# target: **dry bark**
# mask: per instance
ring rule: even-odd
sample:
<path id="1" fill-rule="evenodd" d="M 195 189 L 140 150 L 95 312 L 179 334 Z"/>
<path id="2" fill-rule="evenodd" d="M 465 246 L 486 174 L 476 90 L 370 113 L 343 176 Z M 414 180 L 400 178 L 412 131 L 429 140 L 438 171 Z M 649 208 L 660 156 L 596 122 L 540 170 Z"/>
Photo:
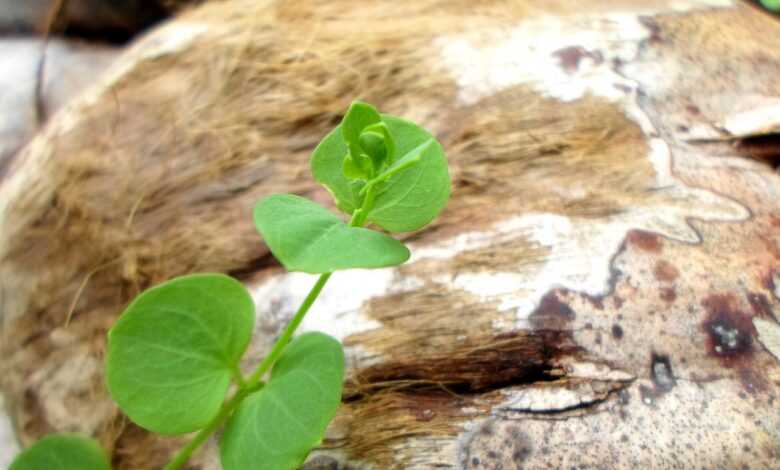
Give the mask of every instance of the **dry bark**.
<path id="1" fill-rule="evenodd" d="M 153 283 L 191 271 L 223 271 L 239 276 L 256 294 L 259 336 L 245 365 L 255 362 L 305 293 L 310 277 L 282 272 L 251 227 L 250 206 L 263 195 L 284 190 L 330 202 L 308 177 L 307 154 L 355 96 L 374 103 L 383 110 L 419 121 L 439 136 L 451 161 L 454 190 L 449 208 L 431 228 L 406 236 L 414 254 L 411 262 L 397 269 L 337 273 L 304 327 L 333 333 L 348 346 L 349 375 L 342 409 L 308 468 L 538 468 L 588 466 L 619 468 L 770 468 L 780 455 L 780 416 L 775 402 L 780 386 L 777 309 L 780 304 L 780 179 L 774 169 L 780 121 L 780 52 L 766 42 L 780 32 L 778 20 L 746 4 L 723 1 L 592 1 L 568 11 L 566 2 L 452 2 L 418 1 L 401 10 L 393 3 L 299 1 L 207 3 L 136 43 L 101 84 L 54 118 L 48 128 L 27 147 L 0 186 L 0 283 L 3 297 L 4 333 L 0 381 L 24 443 L 54 430 L 78 430 L 99 436 L 121 469 L 158 468 L 179 442 L 151 436 L 123 419 L 106 394 L 101 372 L 105 333 L 129 299 Z M 197 468 L 218 468 L 213 441 L 196 462 Z"/>

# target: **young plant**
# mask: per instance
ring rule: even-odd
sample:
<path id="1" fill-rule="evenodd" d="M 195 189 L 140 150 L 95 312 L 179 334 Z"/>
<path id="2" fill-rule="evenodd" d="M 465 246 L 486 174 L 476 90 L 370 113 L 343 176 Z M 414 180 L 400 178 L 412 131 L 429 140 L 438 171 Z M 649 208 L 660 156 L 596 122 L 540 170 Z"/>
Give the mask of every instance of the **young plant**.
<path id="1" fill-rule="evenodd" d="M 220 455 L 224 470 L 285 470 L 297 468 L 322 438 L 340 403 L 344 373 L 344 355 L 340 342 L 322 333 L 307 333 L 292 337 L 334 271 L 355 268 L 378 268 L 402 264 L 411 256 L 405 245 L 384 233 L 364 228 L 369 222 L 389 232 L 413 231 L 424 227 L 438 215 L 449 199 L 450 185 L 446 159 L 440 144 L 427 131 L 401 118 L 380 114 L 367 103 L 353 102 L 341 123 L 316 148 L 310 162 L 315 179 L 330 191 L 338 208 L 351 217 L 348 223 L 330 211 L 306 199 L 290 194 L 274 194 L 259 201 L 254 210 L 254 222 L 272 253 L 289 270 L 321 275 L 270 351 L 250 375 L 244 375 L 239 367 L 254 330 L 255 311 L 253 299 L 241 283 L 222 274 L 196 274 L 176 278 L 143 292 L 127 308 L 108 334 L 107 383 L 112 397 L 131 420 L 143 428 L 166 436 L 196 433 L 165 467 L 169 470 L 181 469 L 198 447 L 221 428 Z M 83 462 L 77 467 L 62 466 L 62 470 L 102 470 L 108 467 Z M 13 470 L 37 469 L 21 460 Z"/>

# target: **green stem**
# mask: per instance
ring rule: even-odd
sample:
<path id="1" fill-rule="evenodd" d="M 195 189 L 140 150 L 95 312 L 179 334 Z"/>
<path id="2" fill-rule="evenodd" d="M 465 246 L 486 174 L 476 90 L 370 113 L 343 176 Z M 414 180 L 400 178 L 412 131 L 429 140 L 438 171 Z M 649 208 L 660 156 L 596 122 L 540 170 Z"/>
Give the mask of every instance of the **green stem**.
<path id="1" fill-rule="evenodd" d="M 353 216 L 349 223 L 349 226 L 354 227 L 361 227 L 365 224 L 368 214 L 373 207 L 376 194 L 375 193 L 376 186 L 370 185 L 364 198 L 361 207 L 353 212 Z"/>
<path id="2" fill-rule="evenodd" d="M 165 466 L 163 470 L 178 470 L 188 461 L 191 456 L 217 429 L 223 425 L 245 397 L 257 389 L 264 375 L 278 359 L 285 347 L 290 341 L 294 333 L 329 279 L 332 273 L 327 273 L 321 275 L 290 322 L 274 345 L 271 351 L 247 380 L 237 380 L 240 387 L 233 397 L 225 403 L 218 414 L 205 428 L 201 429 L 189 443 L 179 451 L 171 462 Z"/>
<path id="3" fill-rule="evenodd" d="M 194 451 L 198 449 L 219 427 L 223 425 L 235 409 L 251 391 L 249 388 L 242 388 L 237 391 L 233 397 L 224 404 L 217 415 L 205 428 L 201 429 L 189 443 L 179 450 L 172 460 L 164 467 L 164 470 L 178 470 L 189 460 Z"/>
<path id="4" fill-rule="evenodd" d="M 247 386 L 250 388 L 256 385 L 275 362 L 289 342 L 311 306 L 319 295 L 332 273 L 326 273 L 321 275 L 290 322 L 285 329 L 280 337 L 274 345 L 272 350 L 265 358 L 252 374 L 247 381 Z"/>
<path id="5" fill-rule="evenodd" d="M 192 440 L 180 450 L 164 468 L 164 470 L 178 470 L 189 460 L 192 455 L 219 427 L 223 426 L 233 412 L 248 395 L 255 391 L 261 383 L 263 377 L 278 359 L 284 349 L 289 343 L 300 324 L 333 273 L 325 273 L 320 276 L 270 352 L 255 370 L 245 381 L 238 370 L 234 371 L 234 379 L 239 386 L 237 391 L 222 407 L 219 412 L 206 427 L 200 430 Z M 355 227 L 359 227 L 364 225 L 369 211 L 373 206 L 375 195 L 374 188 L 370 188 L 367 192 L 366 196 L 360 209 L 355 210 L 349 225 Z"/>

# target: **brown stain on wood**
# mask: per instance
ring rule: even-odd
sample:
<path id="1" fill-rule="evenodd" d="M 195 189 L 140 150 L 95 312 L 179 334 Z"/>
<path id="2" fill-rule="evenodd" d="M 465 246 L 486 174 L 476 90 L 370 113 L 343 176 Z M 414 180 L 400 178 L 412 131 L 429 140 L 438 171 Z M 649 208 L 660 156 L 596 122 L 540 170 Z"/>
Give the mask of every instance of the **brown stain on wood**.
<path id="1" fill-rule="evenodd" d="M 733 367 L 739 363 L 750 360 L 754 352 L 754 337 L 756 333 L 751 316 L 738 309 L 736 298 L 733 294 L 711 294 L 701 302 L 707 313 L 702 325 L 707 338 L 707 347 L 710 355 L 718 359 L 724 367 Z"/>
<path id="2" fill-rule="evenodd" d="M 655 276 L 659 281 L 668 282 L 672 282 L 676 280 L 679 276 L 679 272 L 677 268 L 669 262 L 665 260 L 660 260 L 656 262 L 654 267 L 653 272 Z"/>
<path id="3" fill-rule="evenodd" d="M 534 327 L 538 330 L 556 329 L 558 330 L 565 329 L 567 324 L 571 322 L 576 318 L 576 314 L 572 308 L 566 303 L 560 300 L 563 291 L 557 290 L 553 290 L 544 295 L 540 301 L 539 306 L 530 314 L 529 319 Z"/>
<path id="4" fill-rule="evenodd" d="M 668 303 L 673 303 L 677 297 L 677 293 L 675 287 L 663 287 L 659 293 L 659 297 L 663 300 Z"/>
<path id="5" fill-rule="evenodd" d="M 717 359 L 724 368 L 734 370 L 736 377 L 740 382 L 744 390 L 752 394 L 768 390 L 768 382 L 765 372 L 756 361 L 756 354 L 759 349 L 755 338 L 757 334 L 751 315 L 739 309 L 736 296 L 729 293 L 723 294 L 712 294 L 703 300 L 702 304 L 707 312 L 702 327 L 707 339 L 707 347 L 709 356 Z"/>
<path id="6" fill-rule="evenodd" d="M 763 293 L 747 292 L 746 297 L 753 311 L 755 316 L 766 318 L 774 318 L 773 309 L 767 296 Z"/>
<path id="7" fill-rule="evenodd" d="M 658 235 L 648 232 L 640 230 L 631 230 L 627 236 L 627 241 L 630 245 L 638 248 L 643 251 L 651 253 L 660 253 L 663 248 L 663 243 Z"/>
<path id="8" fill-rule="evenodd" d="M 570 46 L 558 50 L 553 53 L 553 56 L 557 58 L 560 62 L 561 67 L 568 73 L 574 73 L 579 69 L 580 63 L 584 58 L 590 58 L 597 65 L 604 62 L 604 58 L 600 51 L 593 52 L 586 49 L 581 46 Z"/>

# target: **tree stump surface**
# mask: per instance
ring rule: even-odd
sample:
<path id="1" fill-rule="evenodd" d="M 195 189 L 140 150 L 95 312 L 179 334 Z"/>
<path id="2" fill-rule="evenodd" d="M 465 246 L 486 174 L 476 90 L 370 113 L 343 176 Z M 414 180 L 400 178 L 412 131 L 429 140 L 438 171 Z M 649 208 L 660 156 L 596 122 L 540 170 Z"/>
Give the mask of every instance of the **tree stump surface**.
<path id="1" fill-rule="evenodd" d="M 446 2 L 422 1 L 400 7 L 383 2 L 242 1 L 208 3 L 182 15 L 135 42 L 94 86 L 63 108 L 13 161 L 0 183 L 0 290 L 3 332 L 0 384 L 15 431 L 25 445 L 52 431 L 78 431 L 98 436 L 119 469 L 159 469 L 182 440 L 152 436 L 125 419 L 108 397 L 103 381 L 105 334 L 127 303 L 144 288 L 177 275 L 200 271 L 229 272 L 250 287 L 257 304 L 257 335 L 244 364 L 248 371 L 263 355 L 313 283 L 313 276 L 283 272 L 252 227 L 251 208 L 261 196 L 292 191 L 333 207 L 330 197 L 309 175 L 308 156 L 320 138 L 336 124 L 352 99 L 363 98 L 383 111 L 418 121 L 438 136 L 449 156 L 454 191 L 448 208 L 430 228 L 403 236 L 413 258 L 399 268 L 335 273 L 302 329 L 325 331 L 344 342 L 349 367 L 344 402 L 323 443 L 304 468 L 327 468 L 772 468 L 780 456 L 780 323 L 780 178 L 774 168 L 780 156 L 780 52 L 770 39 L 780 36 L 779 19 L 745 3 L 722 0 L 680 1 L 593 0 L 571 10 L 566 2 Z M 217 445 L 211 441 L 191 468 L 218 469 Z"/>

